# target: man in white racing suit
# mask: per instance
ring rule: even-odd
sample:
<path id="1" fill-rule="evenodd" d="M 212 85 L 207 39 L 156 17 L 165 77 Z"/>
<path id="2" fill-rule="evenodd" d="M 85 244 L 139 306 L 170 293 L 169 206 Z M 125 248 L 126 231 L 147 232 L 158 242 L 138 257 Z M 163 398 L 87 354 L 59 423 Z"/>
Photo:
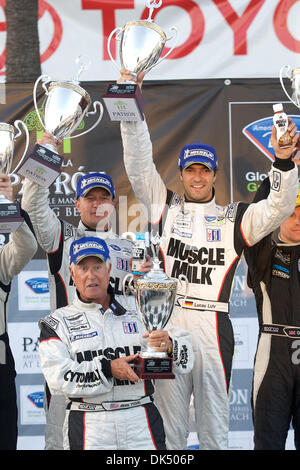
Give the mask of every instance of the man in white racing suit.
<path id="1" fill-rule="evenodd" d="M 232 326 L 229 316 L 229 304 L 233 278 L 244 247 L 253 245 L 277 227 L 289 216 L 295 204 L 297 189 L 297 169 L 290 158 L 298 139 L 295 126 L 292 122 L 288 128 L 294 141 L 291 149 L 279 149 L 273 128 L 272 143 L 277 157 L 270 170 L 271 191 L 268 198 L 256 204 L 234 203 L 222 207 L 216 203 L 213 185 L 216 178 L 217 156 L 214 147 L 200 143 L 187 145 L 180 151 L 179 166 L 179 176 L 183 186 L 184 197 L 167 189 L 156 169 L 152 154 L 152 146 L 146 122 L 121 122 L 125 169 L 137 199 L 147 208 L 149 221 L 162 236 L 161 251 L 166 273 L 175 279 L 183 272 L 189 279 L 188 295 L 185 299 L 184 286 L 178 290 L 177 304 L 169 322 L 192 333 L 195 362 L 192 372 L 173 381 L 161 381 L 156 386 L 156 402 L 164 420 L 167 449 L 185 449 L 189 430 L 189 410 L 191 394 L 194 395 L 195 416 L 200 449 L 228 449 L 229 397 L 234 342 Z M 124 70 L 121 74 L 120 82 L 134 79 L 129 72 Z M 141 86 L 142 73 L 137 82 Z"/>
<path id="2" fill-rule="evenodd" d="M 91 173 L 78 178 L 75 204 L 81 216 L 78 228 L 59 218 L 48 204 L 49 190 L 25 178 L 22 206 L 29 214 L 40 246 L 45 252 L 47 257 L 49 282 L 51 312 L 72 302 L 75 294 L 75 287 L 69 272 L 69 251 L 71 243 L 84 235 L 96 235 L 106 240 L 109 246 L 112 265 L 110 281 L 116 295 L 122 295 L 122 280 L 129 271 L 129 265 L 132 254 L 132 241 L 122 238 L 113 232 L 110 222 L 115 203 L 115 191 L 113 183 L 110 177 L 103 173 Z M 63 395 L 52 397 L 47 387 L 47 398 L 43 401 L 46 413 L 45 450 L 62 449 L 62 428 L 65 410 L 65 399 Z M 38 142 L 41 146 L 49 143 L 55 146 L 57 145 L 52 136 L 46 133 Z"/>
<path id="3" fill-rule="evenodd" d="M 0 253 L 0 450 L 16 450 L 17 444 L 17 402 L 15 382 L 15 378 L 16 374 L 14 360 L 10 347 L 7 329 L 7 308 L 8 300 L 11 289 L 11 282 L 16 275 L 19 274 L 35 254 L 37 249 L 37 244 L 28 215 L 21 209 L 20 213 L 24 220 L 15 232 L 11 233 L 11 240 L 1 248 Z M 6 196 L 9 200 L 13 200 L 13 194 L 12 185 L 8 176 L 0 173 L 0 193 Z"/>
<path id="4" fill-rule="evenodd" d="M 186 332 L 180 332 L 178 328 L 171 328 L 169 332 L 165 330 L 156 330 L 149 335 L 134 309 L 129 312 L 118 303 L 109 284 L 111 266 L 108 247 L 104 240 L 93 237 L 84 237 L 73 242 L 70 249 L 70 272 L 77 289 L 74 300 L 69 306 L 59 309 L 40 321 L 41 332 L 39 349 L 42 369 L 52 393 L 64 393 L 68 399 L 67 410 L 64 428 L 64 449 L 77 450 L 100 450 L 165 449 L 165 436 L 162 420 L 154 402 L 154 386 L 151 380 L 140 380 L 130 364 L 138 355 L 143 341 L 149 336 L 148 344 L 159 351 L 173 351 L 174 372 L 185 373 L 192 369 L 193 355 L 190 334 Z"/>

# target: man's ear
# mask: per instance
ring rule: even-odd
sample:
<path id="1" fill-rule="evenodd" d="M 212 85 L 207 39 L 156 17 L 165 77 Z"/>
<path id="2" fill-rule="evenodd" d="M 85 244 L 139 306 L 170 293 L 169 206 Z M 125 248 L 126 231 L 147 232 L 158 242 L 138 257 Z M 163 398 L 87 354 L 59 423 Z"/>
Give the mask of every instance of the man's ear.
<path id="1" fill-rule="evenodd" d="M 80 196 L 79 198 L 75 200 L 75 206 L 79 213 L 80 213 Z"/>

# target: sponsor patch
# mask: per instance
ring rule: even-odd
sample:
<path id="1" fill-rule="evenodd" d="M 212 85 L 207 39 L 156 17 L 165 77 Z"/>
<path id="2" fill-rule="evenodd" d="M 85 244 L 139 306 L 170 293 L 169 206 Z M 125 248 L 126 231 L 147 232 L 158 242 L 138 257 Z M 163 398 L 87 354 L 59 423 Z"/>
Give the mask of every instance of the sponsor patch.
<path id="1" fill-rule="evenodd" d="M 225 220 L 225 218 L 224 217 L 210 216 L 204 216 L 204 222 L 206 226 L 219 226 L 224 224 Z"/>
<path id="2" fill-rule="evenodd" d="M 109 245 L 112 250 L 117 251 L 121 251 L 121 249 L 118 245 L 114 244 L 111 244 Z"/>
<path id="3" fill-rule="evenodd" d="M 125 334 L 136 334 L 138 333 L 138 329 L 137 324 L 136 322 L 123 322 L 123 329 Z"/>
<path id="4" fill-rule="evenodd" d="M 221 230 L 219 229 L 215 229 L 207 228 L 206 231 L 206 238 L 208 242 L 212 242 L 221 241 Z"/>
<path id="5" fill-rule="evenodd" d="M 190 232 L 184 232 L 175 227 L 172 227 L 172 228 L 171 232 L 176 234 L 180 236 L 180 237 L 187 238 L 192 238 L 192 233 Z"/>
<path id="6" fill-rule="evenodd" d="M 98 336 L 98 332 L 97 331 L 93 331 L 93 332 L 86 334 L 79 334 L 70 336 L 70 340 L 71 342 L 75 342 L 75 341 L 83 339 L 90 338 L 97 336 Z"/>
<path id="7" fill-rule="evenodd" d="M 284 279 L 289 279 L 290 277 L 290 270 L 284 267 L 277 264 L 274 264 L 272 267 L 272 275 L 276 277 L 280 277 Z"/>
<path id="8" fill-rule="evenodd" d="M 88 321 L 85 313 L 81 313 L 75 314 L 73 315 L 68 317 L 64 317 L 64 321 L 69 332 L 71 333 L 76 331 L 80 331 L 90 329 L 90 325 Z"/>
<path id="9" fill-rule="evenodd" d="M 118 257 L 117 256 L 116 263 L 116 269 L 123 271 L 129 272 L 130 271 L 129 262 L 129 261 L 130 260 Z"/>
<path id="10" fill-rule="evenodd" d="M 291 255 L 289 253 L 285 253 L 278 249 L 277 249 L 275 254 L 275 258 L 279 259 L 284 263 L 290 265 L 291 261 Z"/>

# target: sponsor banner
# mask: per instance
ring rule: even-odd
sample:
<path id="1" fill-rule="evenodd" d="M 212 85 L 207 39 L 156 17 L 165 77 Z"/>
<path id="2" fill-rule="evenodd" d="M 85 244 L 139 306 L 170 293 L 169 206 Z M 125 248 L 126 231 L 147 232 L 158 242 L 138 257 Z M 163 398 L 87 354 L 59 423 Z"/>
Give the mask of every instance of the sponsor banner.
<path id="1" fill-rule="evenodd" d="M 251 400 L 252 380 L 253 373 L 252 369 L 233 369 L 232 376 L 232 380 L 230 396 L 230 431 L 235 431 L 239 430 L 244 431 L 249 431 L 253 429 L 252 418 Z"/>
<path id="2" fill-rule="evenodd" d="M 244 257 L 242 257 L 240 264 L 239 264 L 234 278 L 230 302 L 230 316 L 232 319 L 238 317 L 256 317 L 256 308 L 255 299 L 251 289 L 247 286 L 247 268 L 246 263 Z"/>
<path id="3" fill-rule="evenodd" d="M 234 351 L 233 368 L 238 370 L 245 369 L 252 369 L 253 367 L 258 335 L 259 331 L 258 322 L 257 318 L 233 318 L 232 321 L 234 336 L 235 346 Z"/>
<path id="4" fill-rule="evenodd" d="M 37 322 L 31 323 L 18 323 L 8 322 L 8 332 L 10 339 L 10 346 L 14 357 L 16 370 L 17 374 L 41 374 L 40 363 L 40 359 L 38 350 L 39 342 L 39 328 Z"/>
<path id="5" fill-rule="evenodd" d="M 45 425 L 45 413 L 43 407 L 43 387 L 40 385 L 21 385 L 20 388 L 20 425 Z"/>
<path id="6" fill-rule="evenodd" d="M 157 25 L 161 27 L 169 38 L 174 37 L 173 26 L 178 30 L 177 38 L 167 40 L 162 56 L 169 52 L 170 48 L 175 47 L 166 60 L 154 67 L 147 76 L 148 80 L 168 79 L 230 78 L 277 77 L 281 66 L 287 64 L 297 67 L 300 50 L 300 37 L 298 25 L 298 19 L 300 15 L 300 5 L 298 1 L 228 0 L 163 0 L 161 7 L 155 10 L 152 17 Z M 82 75 L 82 80 L 114 80 L 119 76 L 120 62 L 118 56 L 118 46 L 114 35 L 111 40 L 110 49 L 113 59 L 118 63 L 117 67 L 110 59 L 107 46 L 110 33 L 117 27 L 122 28 L 127 22 L 148 18 L 149 9 L 145 7 L 145 0 L 122 0 L 122 2 L 109 2 L 105 0 L 74 0 L 70 1 L 50 0 L 39 0 L 39 19 L 38 24 L 40 43 L 41 60 L 43 72 L 49 74 L 55 79 L 75 79 L 78 71 L 74 60 L 78 57 L 88 66 Z M 0 1 L 0 6 L 2 23 L 0 38 L 0 73 L 5 76 L 5 51 L 6 29 L 4 1 Z M 266 58 L 266 51 L 276 51 L 276 53 L 268 53 Z"/>
<path id="7" fill-rule="evenodd" d="M 18 286 L 19 310 L 49 310 L 50 308 L 49 284 L 47 271 L 22 271 L 18 276 Z"/>

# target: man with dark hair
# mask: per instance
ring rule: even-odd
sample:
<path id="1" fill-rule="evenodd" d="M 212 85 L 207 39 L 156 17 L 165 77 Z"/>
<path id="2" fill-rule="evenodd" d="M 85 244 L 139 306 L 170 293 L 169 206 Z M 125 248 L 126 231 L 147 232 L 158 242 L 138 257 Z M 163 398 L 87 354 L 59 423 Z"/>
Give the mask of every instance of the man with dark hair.
<path id="1" fill-rule="evenodd" d="M 165 423 L 167 449 L 182 449 L 186 447 L 189 428 L 189 410 L 191 394 L 193 393 L 198 436 L 201 449 L 226 449 L 228 445 L 229 415 L 229 396 L 234 345 L 233 331 L 229 315 L 229 306 L 233 277 L 245 246 L 253 245 L 277 227 L 290 215 L 296 197 L 298 181 L 296 168 L 290 158 L 298 140 L 295 124 L 291 123 L 289 129 L 294 145 L 289 149 L 279 149 L 273 127 L 272 142 L 277 157 L 270 170 L 271 190 L 267 199 L 256 204 L 237 203 L 221 206 L 216 203 L 214 185 L 216 178 L 217 156 L 214 148 L 201 142 L 185 145 L 179 154 L 179 176 L 184 192 L 183 197 L 166 188 L 153 162 L 152 145 L 145 120 L 140 122 L 121 122 L 121 131 L 124 150 L 124 164 L 136 198 L 147 208 L 149 221 L 162 236 L 161 248 L 165 270 L 169 276 L 176 278 L 182 273 L 188 277 L 189 285 L 187 298 L 183 288 L 178 291 L 177 302 L 170 322 L 192 333 L 195 356 L 195 364 L 192 372 L 173 381 L 159 381 L 156 391 L 156 401 Z M 129 71 L 121 71 L 121 81 L 135 80 L 141 86 L 143 75 L 133 78 Z"/>

